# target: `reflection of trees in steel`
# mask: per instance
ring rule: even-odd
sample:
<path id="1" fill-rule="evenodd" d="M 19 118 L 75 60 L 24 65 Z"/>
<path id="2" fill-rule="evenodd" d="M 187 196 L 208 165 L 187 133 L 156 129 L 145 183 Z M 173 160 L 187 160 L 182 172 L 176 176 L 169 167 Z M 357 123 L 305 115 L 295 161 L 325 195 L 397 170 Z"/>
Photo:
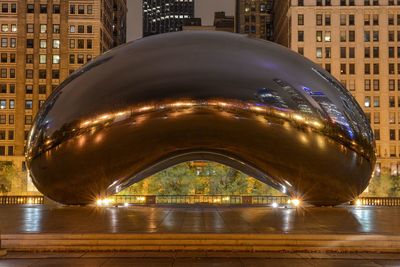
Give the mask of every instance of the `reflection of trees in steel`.
<path id="1" fill-rule="evenodd" d="M 135 184 L 118 193 L 121 195 L 193 195 L 197 194 L 208 195 L 257 195 L 280 196 L 284 194 L 253 178 L 246 175 L 230 167 L 220 164 L 212 162 L 200 161 L 202 162 L 186 162 L 173 166 Z"/>

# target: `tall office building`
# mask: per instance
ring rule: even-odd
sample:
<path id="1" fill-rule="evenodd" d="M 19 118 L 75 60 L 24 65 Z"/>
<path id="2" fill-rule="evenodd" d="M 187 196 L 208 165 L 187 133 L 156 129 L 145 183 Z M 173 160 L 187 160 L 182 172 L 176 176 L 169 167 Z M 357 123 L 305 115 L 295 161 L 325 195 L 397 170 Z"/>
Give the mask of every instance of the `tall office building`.
<path id="1" fill-rule="evenodd" d="M 273 0 L 236 0 L 236 33 L 246 34 L 249 36 L 268 40 L 272 40 L 273 34 L 273 25 L 272 14 Z M 281 0 L 277 1 L 281 3 Z"/>
<path id="2" fill-rule="evenodd" d="M 375 135 L 378 160 L 375 173 L 379 174 L 381 170 L 388 171 L 395 176 L 400 175 L 400 26 L 400 0 L 280 0 L 275 2 L 274 8 L 275 16 L 275 40 L 319 64 L 341 81 L 355 97 L 371 122 Z"/>
<path id="3" fill-rule="evenodd" d="M 18 171 L 26 171 L 24 158 L 25 142 L 34 117 L 40 107 L 55 88 L 70 74 L 84 64 L 100 54 L 117 45 L 125 42 L 125 34 L 126 0 L 88 0 L 84 1 L 66 0 L 1 0 L 0 5 L 0 58 L 0 161 L 13 161 Z M 26 175 L 21 173 L 20 181 L 16 180 L 11 189 L 15 192 L 20 192 L 26 190 Z"/>
<path id="4" fill-rule="evenodd" d="M 194 0 L 143 0 L 143 35 L 144 37 L 157 34 L 171 32 L 181 31 L 187 20 L 194 18 Z"/>

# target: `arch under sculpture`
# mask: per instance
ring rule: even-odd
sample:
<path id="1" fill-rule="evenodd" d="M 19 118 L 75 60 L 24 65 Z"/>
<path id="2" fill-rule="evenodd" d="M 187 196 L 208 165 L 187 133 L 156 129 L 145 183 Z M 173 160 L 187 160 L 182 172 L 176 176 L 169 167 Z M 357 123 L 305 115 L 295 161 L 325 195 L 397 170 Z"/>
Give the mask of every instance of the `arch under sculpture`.
<path id="1" fill-rule="evenodd" d="M 179 32 L 148 37 L 114 49 L 97 58 L 76 71 L 56 89 L 40 110 L 29 136 L 27 151 L 27 160 L 32 181 L 43 194 L 56 201 L 67 204 L 89 204 L 99 197 L 113 194 L 142 179 L 170 166 L 184 161 L 204 159 L 223 163 L 246 173 L 282 191 L 316 205 L 335 205 L 351 200 L 363 191 L 368 184 L 375 162 L 373 135 L 367 119 L 356 101 L 338 81 L 317 65 L 288 49 L 273 43 L 235 34 L 211 32 Z"/>

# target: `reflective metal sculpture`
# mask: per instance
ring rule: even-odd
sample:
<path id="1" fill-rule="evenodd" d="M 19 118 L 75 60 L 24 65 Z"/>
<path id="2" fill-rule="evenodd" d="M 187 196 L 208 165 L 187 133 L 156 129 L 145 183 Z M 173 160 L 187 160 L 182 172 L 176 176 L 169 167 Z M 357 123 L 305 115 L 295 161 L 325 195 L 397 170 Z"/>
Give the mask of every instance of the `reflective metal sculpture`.
<path id="1" fill-rule="evenodd" d="M 211 160 L 231 166 L 284 192 L 315 205 L 334 205 L 351 200 L 366 188 L 373 170 L 375 160 L 373 136 L 368 121 L 356 101 L 336 79 L 311 61 L 277 44 L 233 34 L 212 32 L 182 32 L 153 36 L 133 42 L 110 51 L 79 69 L 57 88 L 40 110 L 29 136 L 27 151 L 27 159 L 33 182 L 41 192 L 53 200 L 67 204 L 91 204 L 96 198 L 115 193 L 157 172 L 180 162 L 194 160 Z"/>

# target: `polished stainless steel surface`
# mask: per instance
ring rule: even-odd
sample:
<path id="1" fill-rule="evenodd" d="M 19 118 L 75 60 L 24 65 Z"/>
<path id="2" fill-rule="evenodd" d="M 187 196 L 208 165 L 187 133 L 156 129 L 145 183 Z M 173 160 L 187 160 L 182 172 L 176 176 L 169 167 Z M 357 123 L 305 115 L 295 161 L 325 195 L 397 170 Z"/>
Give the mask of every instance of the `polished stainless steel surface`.
<path id="1" fill-rule="evenodd" d="M 29 137 L 27 151 L 27 160 L 34 183 L 40 191 L 55 201 L 68 204 L 83 204 L 93 202 L 96 198 L 115 193 L 130 185 L 171 165 L 190 160 L 211 160 L 232 166 L 290 195 L 317 205 L 339 204 L 352 199 L 366 188 L 375 163 L 374 144 L 371 129 L 365 116 L 353 97 L 329 73 L 305 58 L 277 44 L 233 34 L 212 32 L 178 32 L 145 38 L 107 52 L 74 73 L 51 95 L 39 112 Z"/>

